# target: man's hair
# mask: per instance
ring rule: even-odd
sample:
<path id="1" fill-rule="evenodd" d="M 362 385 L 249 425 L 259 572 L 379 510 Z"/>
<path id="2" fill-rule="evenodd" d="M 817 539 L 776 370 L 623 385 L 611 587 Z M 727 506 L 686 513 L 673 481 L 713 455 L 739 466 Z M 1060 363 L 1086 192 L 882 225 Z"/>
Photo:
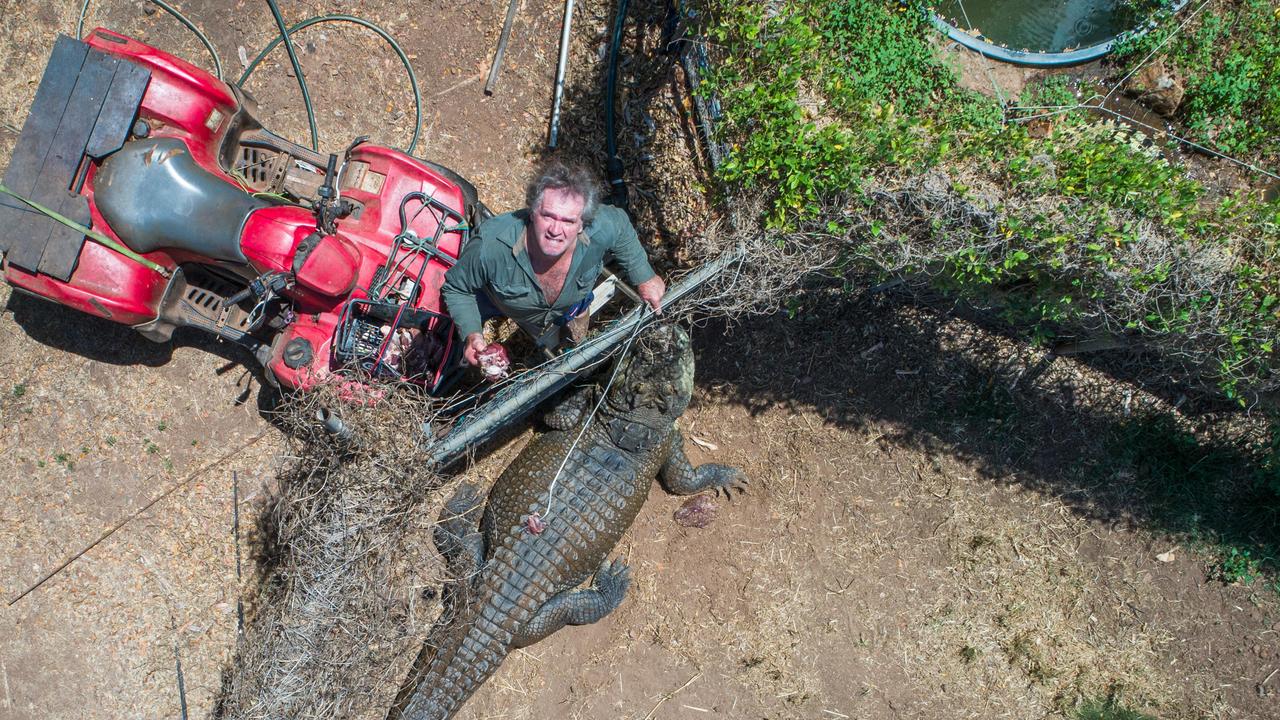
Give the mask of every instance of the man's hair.
<path id="1" fill-rule="evenodd" d="M 591 221 L 599 204 L 600 182 L 596 174 L 584 166 L 566 163 L 560 160 L 551 160 L 541 168 L 526 188 L 526 202 L 530 212 L 538 207 L 547 188 L 562 190 L 566 189 L 584 198 L 583 221 L 585 225 Z"/>

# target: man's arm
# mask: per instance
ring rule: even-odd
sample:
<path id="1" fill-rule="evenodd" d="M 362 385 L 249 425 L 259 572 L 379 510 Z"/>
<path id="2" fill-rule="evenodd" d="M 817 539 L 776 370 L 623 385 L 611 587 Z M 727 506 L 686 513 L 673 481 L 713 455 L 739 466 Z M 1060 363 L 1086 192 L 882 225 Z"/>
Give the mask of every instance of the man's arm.
<path id="1" fill-rule="evenodd" d="M 666 289 L 665 283 L 661 277 L 656 274 L 648 260 L 646 252 L 639 241 L 637 233 L 626 214 L 622 210 L 617 210 L 609 217 L 615 227 L 615 241 L 611 249 L 613 256 L 622 267 L 628 279 L 635 287 L 641 298 L 657 312 L 661 311 L 661 301 Z"/>
<path id="2" fill-rule="evenodd" d="M 471 365 L 477 364 L 476 353 L 485 347 L 483 336 L 483 323 L 475 295 L 485 287 L 485 269 L 482 255 L 481 238 L 477 233 L 467 245 L 457 263 L 447 271 L 441 291 L 442 298 L 464 344 L 464 359 Z"/>

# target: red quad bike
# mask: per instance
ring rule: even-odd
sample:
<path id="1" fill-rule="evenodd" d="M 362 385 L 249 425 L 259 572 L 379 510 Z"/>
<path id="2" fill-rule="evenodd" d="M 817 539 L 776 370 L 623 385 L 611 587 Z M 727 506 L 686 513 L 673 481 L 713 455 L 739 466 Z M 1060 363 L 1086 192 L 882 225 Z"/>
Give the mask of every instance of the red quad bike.
<path id="1" fill-rule="evenodd" d="M 9 194 L 0 194 L 0 249 L 5 279 L 16 289 L 131 327 L 152 341 L 166 342 L 177 327 L 196 327 L 249 348 L 265 368 L 267 379 L 286 389 L 308 389 L 340 368 L 357 368 L 377 377 L 414 382 L 433 394 L 446 391 L 459 365 L 460 345 L 438 295 L 445 272 L 458 257 L 472 223 L 489 215 L 470 183 L 443 167 L 357 138 L 341 157 L 320 155 L 272 134 L 255 121 L 253 103 L 242 92 L 186 62 L 138 41 L 98 28 L 83 42 L 65 36 L 58 39 L 4 178 Z"/>

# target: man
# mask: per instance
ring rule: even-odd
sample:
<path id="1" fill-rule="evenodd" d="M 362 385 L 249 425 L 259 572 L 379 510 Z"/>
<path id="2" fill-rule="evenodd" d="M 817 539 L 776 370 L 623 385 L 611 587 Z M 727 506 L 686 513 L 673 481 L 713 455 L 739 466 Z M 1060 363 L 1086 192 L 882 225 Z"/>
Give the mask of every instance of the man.
<path id="1" fill-rule="evenodd" d="M 607 255 L 616 259 L 643 301 L 659 313 L 666 285 L 653 270 L 625 212 L 617 208 L 600 205 L 598 183 L 588 170 L 553 161 L 536 176 L 526 190 L 527 209 L 492 217 L 479 226 L 455 266 L 447 272 L 442 295 L 464 343 L 463 357 L 468 364 L 478 365 L 477 355 L 487 347 L 482 332 L 483 319 L 498 315 L 508 316 L 547 347 L 555 344 L 561 328 L 569 327 L 577 340 L 585 331 L 591 292 Z"/>

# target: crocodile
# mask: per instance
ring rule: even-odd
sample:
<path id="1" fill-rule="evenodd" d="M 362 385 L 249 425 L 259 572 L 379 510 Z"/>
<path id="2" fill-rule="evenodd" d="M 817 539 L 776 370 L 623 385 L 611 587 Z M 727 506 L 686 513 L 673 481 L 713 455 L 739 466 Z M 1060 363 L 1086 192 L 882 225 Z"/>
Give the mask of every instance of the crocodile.
<path id="1" fill-rule="evenodd" d="M 638 514 L 656 477 L 670 494 L 690 495 L 710 490 L 727 495 L 745 490 L 747 479 L 735 468 L 718 464 L 691 465 L 675 422 L 688 406 L 693 389 L 694 361 L 690 338 L 680 326 L 661 323 L 637 338 L 633 350 L 618 361 L 606 391 L 590 385 L 568 396 L 543 417 L 548 430 L 535 436 L 493 484 L 481 513 L 478 490 L 465 483 L 446 504 L 435 530 L 435 543 L 456 581 L 446 588 L 445 607 L 387 717 L 392 720 L 445 720 L 452 717 L 513 649 L 528 646 L 567 625 L 581 625 L 601 620 L 621 603 L 631 580 L 628 566 L 608 556 Z"/>

